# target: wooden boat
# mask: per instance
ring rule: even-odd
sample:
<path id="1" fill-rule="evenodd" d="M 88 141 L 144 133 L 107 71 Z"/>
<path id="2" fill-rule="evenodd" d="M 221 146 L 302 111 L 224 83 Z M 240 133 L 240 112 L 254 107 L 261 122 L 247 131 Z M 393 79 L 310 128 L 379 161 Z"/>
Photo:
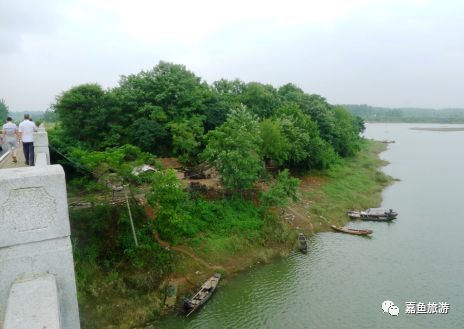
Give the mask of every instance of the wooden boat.
<path id="1" fill-rule="evenodd" d="M 332 228 L 337 231 L 350 234 L 357 235 L 368 235 L 373 233 L 373 231 L 371 230 L 355 229 L 337 226 L 335 225 L 331 225 Z"/>
<path id="2" fill-rule="evenodd" d="M 183 307 L 187 317 L 203 305 L 212 295 L 216 288 L 221 277 L 221 273 L 216 273 L 211 277 L 203 284 L 198 292 L 190 299 L 185 298 L 183 303 Z"/>
<path id="3" fill-rule="evenodd" d="M 307 245 L 307 241 L 303 233 L 299 233 L 298 237 L 299 245 L 299 250 L 303 253 L 307 253 L 307 249 L 308 249 Z"/>
<path id="4" fill-rule="evenodd" d="M 358 219 L 370 221 L 390 221 L 394 219 L 398 216 L 398 213 L 393 211 L 392 209 L 387 210 L 380 208 L 370 208 L 363 211 L 348 211 L 348 216 L 352 219 Z"/>

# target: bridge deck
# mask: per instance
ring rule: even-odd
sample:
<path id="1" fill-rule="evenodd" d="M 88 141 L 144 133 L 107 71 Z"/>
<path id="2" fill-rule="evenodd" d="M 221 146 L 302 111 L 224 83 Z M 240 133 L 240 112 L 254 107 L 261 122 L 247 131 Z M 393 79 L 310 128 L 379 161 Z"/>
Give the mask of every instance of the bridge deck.
<path id="1" fill-rule="evenodd" d="M 17 163 L 14 163 L 10 152 L 0 163 L 0 169 L 14 168 L 21 167 L 25 167 L 25 160 L 23 152 L 22 145 L 18 145 L 17 150 Z"/>

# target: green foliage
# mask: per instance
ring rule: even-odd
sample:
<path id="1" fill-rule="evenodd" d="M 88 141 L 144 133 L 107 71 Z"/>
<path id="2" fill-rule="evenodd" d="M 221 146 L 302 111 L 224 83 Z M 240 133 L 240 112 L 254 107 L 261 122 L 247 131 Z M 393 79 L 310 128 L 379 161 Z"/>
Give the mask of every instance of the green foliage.
<path id="1" fill-rule="evenodd" d="M 187 194 L 183 190 L 182 184 L 177 177 L 175 170 L 171 169 L 153 173 L 151 191 L 147 196 L 149 203 L 158 211 L 171 210 L 175 211 L 180 209 L 186 202 L 188 198 Z"/>
<path id="2" fill-rule="evenodd" d="M 221 176 L 221 182 L 227 190 L 236 191 L 251 188 L 258 179 L 259 175 L 263 168 L 259 147 L 261 143 L 260 130 L 257 118 L 253 115 L 243 106 L 239 108 L 231 111 L 226 122 L 215 130 L 209 132 L 207 136 L 207 145 L 204 154 L 205 158 L 213 164 L 219 172 Z"/>
<path id="3" fill-rule="evenodd" d="M 9 110 L 7 105 L 4 99 L 0 99 L 0 120 L 1 122 L 5 122 L 5 121 L 8 116 L 8 114 Z"/>
<path id="4" fill-rule="evenodd" d="M 250 110 L 250 111 L 256 115 L 260 118 L 267 118 L 272 116 L 279 104 L 279 100 L 277 96 L 277 92 L 275 88 L 270 85 L 266 85 L 256 82 L 252 82 L 247 84 L 245 89 L 241 98 L 242 103 L 246 105 Z"/>
<path id="5" fill-rule="evenodd" d="M 71 179 L 67 182 L 67 189 L 69 195 L 81 195 L 84 193 L 86 194 L 105 193 L 109 192 L 109 188 L 100 182 L 96 181 L 93 177 L 83 176 L 79 176 Z"/>
<path id="6" fill-rule="evenodd" d="M 184 191 L 182 184 L 177 177 L 174 170 L 165 170 L 153 174 L 152 187 L 146 199 L 155 210 L 156 216 L 155 226 L 157 230 L 163 238 L 175 243 L 184 238 L 194 238 L 200 233 L 207 236 L 228 236 L 232 234 L 237 234 L 248 239 L 253 239 L 260 235 L 260 229 L 262 224 L 261 215 L 261 210 L 253 203 L 237 197 L 214 201 L 207 201 L 200 198 L 192 199 L 188 193 Z"/>
<path id="7" fill-rule="evenodd" d="M 223 117 L 227 114 L 227 122 L 208 133 L 206 150 L 202 153 L 219 169 L 223 183 L 228 190 L 238 190 L 250 188 L 258 178 L 262 159 L 279 166 L 286 165 L 299 170 L 327 168 L 336 160 L 335 152 L 342 156 L 352 155 L 358 150 L 359 134 L 362 124 L 340 108 L 333 108 L 317 95 L 308 95 L 292 84 L 284 85 L 277 91 L 272 86 L 255 83 L 245 84 L 238 80 L 232 81 L 220 80 L 210 89 L 183 66 L 162 62 L 152 70 L 122 78 L 120 86 L 111 92 L 105 92 L 97 85 L 83 85 L 63 94 L 55 106 L 57 113 L 62 115 L 63 127 L 68 127 L 76 118 L 70 119 L 62 109 L 71 103 L 75 109 L 81 107 L 101 114 L 94 119 L 101 126 L 110 125 L 113 133 L 102 138 L 98 148 L 108 145 L 117 145 L 120 140 L 125 139 L 147 151 L 165 155 L 177 155 L 183 163 L 195 164 L 204 146 L 204 131 L 221 123 L 223 119 L 212 120 L 213 113 Z M 249 105 L 250 111 L 268 119 L 261 121 L 259 132 L 252 128 L 257 119 L 241 118 L 243 123 L 229 119 L 238 115 L 229 109 L 242 102 Z M 91 125 L 81 129 L 74 125 L 75 132 L 71 133 L 64 128 L 64 134 L 92 146 Z M 101 104 L 114 104 L 111 116 L 99 110 Z M 120 115 L 119 121 L 123 119 L 133 123 L 125 130 L 114 115 Z M 114 108 L 127 109 L 122 111 Z"/>
<path id="8" fill-rule="evenodd" d="M 170 272 L 172 264 L 170 253 L 163 248 L 153 239 L 151 226 L 144 214 L 144 209 L 134 203 L 131 205 L 139 246 L 135 248 L 126 207 L 96 206 L 91 208 L 75 210 L 70 210 L 70 218 L 73 241 L 73 248 L 78 290 L 80 299 L 86 296 L 98 296 L 104 287 L 98 284 L 98 277 L 105 276 L 105 282 L 111 284 L 120 281 L 120 273 L 133 272 L 139 270 L 149 271 L 153 281 L 153 289 L 159 284 L 164 276 Z"/>
<path id="9" fill-rule="evenodd" d="M 62 128 L 64 133 L 71 138 L 84 143 L 93 148 L 98 148 L 106 138 L 108 129 L 107 119 L 109 115 L 108 106 L 108 95 L 98 84 L 85 84 L 70 89 L 58 96 L 56 102 L 53 106 L 62 123 Z"/>
<path id="10" fill-rule="evenodd" d="M 105 91 L 97 84 L 87 84 L 75 87 L 61 94 L 53 107 L 60 120 L 60 134 L 67 145 L 62 145 L 66 155 L 70 155 L 69 145 L 76 144 L 80 149 L 100 151 L 126 144 L 132 144 L 144 151 L 163 156 L 177 156 L 183 164 L 196 165 L 204 158 L 216 166 L 221 175 L 223 185 L 230 191 L 234 191 L 251 188 L 258 178 L 265 162 L 282 168 L 287 167 L 303 171 L 328 168 L 335 162 L 338 156 L 345 157 L 354 155 L 359 149 L 360 133 L 365 128 L 362 120 L 346 112 L 342 107 L 332 106 L 321 96 L 308 94 L 293 84 L 286 84 L 277 89 L 272 86 L 255 82 L 245 83 L 239 80 L 218 80 L 210 86 L 189 70 L 185 66 L 161 61 L 153 69 L 122 77 L 117 88 Z"/>
<path id="11" fill-rule="evenodd" d="M 280 167 L 289 157 L 290 146 L 289 142 L 283 131 L 280 119 L 265 119 L 260 122 L 260 134 L 262 141 L 261 147 L 260 147 L 262 155 L 267 162 L 272 162 Z"/>
<path id="12" fill-rule="evenodd" d="M 359 134 L 363 128 L 358 120 L 354 120 L 352 116 L 346 111 L 341 107 L 334 107 L 333 112 L 338 126 L 334 133 L 333 144 L 336 151 L 343 157 L 352 156 L 359 150 L 360 146 L 360 141 Z"/>
<path id="13" fill-rule="evenodd" d="M 204 114 L 212 98 L 212 94 L 207 84 L 202 82 L 200 78 L 196 76 L 182 65 L 178 65 L 161 61 L 151 70 L 141 72 L 135 75 L 123 76 L 120 82 L 120 86 L 114 89 L 114 94 L 119 108 L 123 109 L 127 124 L 132 122 L 126 132 L 127 138 L 135 145 L 139 146 L 145 151 L 166 155 L 175 155 L 190 158 L 198 152 L 199 141 L 203 133 L 203 126 Z M 186 125 L 189 129 L 185 134 L 180 132 Z M 189 124 L 194 124 L 190 128 Z"/>
<path id="14" fill-rule="evenodd" d="M 167 126 L 154 120 L 152 120 L 142 117 L 134 121 L 130 127 L 130 135 L 129 140 L 135 145 L 139 146 L 144 151 L 164 155 L 170 153 L 170 134 Z"/>
<path id="15" fill-rule="evenodd" d="M 181 162 L 187 164 L 194 164 L 197 155 L 200 151 L 200 148 L 204 132 L 204 129 L 202 123 L 202 118 L 197 116 L 192 117 L 192 118 L 174 122 L 171 122 L 167 125 L 170 129 L 172 137 L 173 151 L 178 155 Z"/>
<path id="16" fill-rule="evenodd" d="M 262 193 L 261 197 L 263 202 L 267 206 L 281 206 L 279 207 L 287 206 L 290 198 L 293 201 L 298 201 L 297 192 L 299 184 L 299 179 L 291 177 L 287 169 L 280 172 L 279 173 L 274 183 L 269 187 L 268 191 Z"/>
<path id="17" fill-rule="evenodd" d="M 239 197 L 235 197 L 216 201 L 208 201 L 201 199 L 197 199 L 191 202 L 189 207 L 192 214 L 192 219 L 198 230 L 211 237 L 229 237 L 232 235 L 237 235 L 243 238 L 251 241 L 260 237 L 263 223 L 261 210 L 252 202 Z"/>
<path id="18" fill-rule="evenodd" d="M 192 236 L 196 231 L 192 225 L 191 216 L 188 210 L 188 204 L 190 200 L 188 194 L 184 192 L 182 184 L 178 179 L 174 170 L 166 170 L 157 172 L 152 175 L 152 184 L 151 189 L 147 197 L 148 202 L 155 210 L 157 215 L 156 224 L 157 229 L 163 238 L 176 242 L 181 236 Z"/>
<path id="19" fill-rule="evenodd" d="M 336 161 L 336 155 L 332 147 L 324 140 L 320 137 L 317 124 L 312 120 L 310 116 L 303 113 L 295 103 L 285 103 L 278 109 L 277 116 L 280 120 L 283 133 L 288 141 L 289 148 L 288 159 L 285 164 L 291 168 L 305 171 L 313 168 L 318 169 L 323 169 L 327 168 Z"/>
<path id="20" fill-rule="evenodd" d="M 141 152 L 139 148 L 132 145 L 128 144 L 115 148 L 110 148 L 105 151 L 93 151 L 89 152 L 79 148 L 74 148 L 70 149 L 69 155 L 75 162 L 79 164 L 87 170 L 93 173 L 96 178 L 98 178 L 107 173 L 115 173 L 126 181 L 136 181 L 136 176 L 132 175 L 132 171 L 134 167 L 144 164 L 155 164 L 155 160 L 153 156 L 147 153 Z"/>

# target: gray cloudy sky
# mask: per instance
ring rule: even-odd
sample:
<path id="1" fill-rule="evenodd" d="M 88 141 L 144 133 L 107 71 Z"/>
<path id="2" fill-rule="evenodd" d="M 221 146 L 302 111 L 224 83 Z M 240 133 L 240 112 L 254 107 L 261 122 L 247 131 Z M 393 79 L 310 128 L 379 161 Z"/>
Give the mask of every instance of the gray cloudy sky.
<path id="1" fill-rule="evenodd" d="M 269 83 L 278 86 L 288 82 L 296 83 L 307 92 L 320 94 L 333 103 L 364 103 L 383 106 L 464 107 L 462 80 L 464 76 L 464 1 L 432 0 L 306 0 L 264 1 L 242 0 L 227 1 L 215 0 L 172 0 L 168 1 L 132 0 L 0 0 L 0 98 L 4 98 L 11 110 L 45 110 L 59 93 L 81 83 L 96 82 L 105 87 L 116 86 L 120 76 L 151 68 L 161 60 L 182 64 L 209 82 L 222 78 Z"/>

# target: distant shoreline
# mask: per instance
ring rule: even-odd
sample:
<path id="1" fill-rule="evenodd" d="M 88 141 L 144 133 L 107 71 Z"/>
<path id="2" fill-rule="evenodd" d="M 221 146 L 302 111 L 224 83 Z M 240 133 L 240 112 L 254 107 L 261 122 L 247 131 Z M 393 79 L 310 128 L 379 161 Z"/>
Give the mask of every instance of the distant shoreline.
<path id="1" fill-rule="evenodd" d="M 414 128 L 410 128 L 410 130 L 427 131 L 446 132 L 451 132 L 464 131 L 464 127 L 456 128 L 447 127 L 437 128 L 430 128 L 412 127 Z"/>

